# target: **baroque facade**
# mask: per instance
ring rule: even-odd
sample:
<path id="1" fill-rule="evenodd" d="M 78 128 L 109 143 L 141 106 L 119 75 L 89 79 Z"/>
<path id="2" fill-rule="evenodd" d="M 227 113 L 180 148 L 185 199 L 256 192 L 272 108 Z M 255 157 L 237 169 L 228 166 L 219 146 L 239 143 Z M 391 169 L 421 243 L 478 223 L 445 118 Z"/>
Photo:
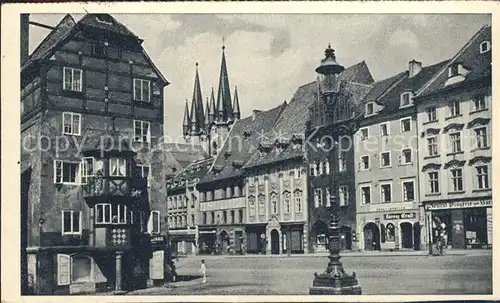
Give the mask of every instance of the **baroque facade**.
<path id="1" fill-rule="evenodd" d="M 112 289 L 118 291 L 142 287 L 148 283 L 161 283 L 168 278 L 170 262 L 166 244 L 167 227 L 164 221 L 167 215 L 164 156 L 158 140 L 163 134 L 164 89 L 169 83 L 156 67 L 142 47 L 142 40 L 108 14 L 86 14 L 78 23 L 67 14 L 28 57 L 26 49 L 22 49 L 24 60 L 21 64 L 21 212 L 21 229 L 23 285 L 31 287 L 31 291 L 38 294 L 64 294 L 93 292 Z M 28 15 L 23 17 L 23 40 L 29 38 Z M 36 148 L 42 137 L 46 139 L 46 149 Z"/>
<path id="2" fill-rule="evenodd" d="M 415 96 L 415 101 L 417 108 L 418 134 L 420 148 L 419 161 L 421 202 L 426 216 L 426 233 L 430 244 L 435 243 L 437 236 L 437 227 L 444 223 L 449 247 L 461 249 L 468 248 L 491 248 L 493 239 L 492 212 L 492 87 L 491 61 L 492 57 L 492 28 L 484 25 L 454 57 L 449 60 Z"/>

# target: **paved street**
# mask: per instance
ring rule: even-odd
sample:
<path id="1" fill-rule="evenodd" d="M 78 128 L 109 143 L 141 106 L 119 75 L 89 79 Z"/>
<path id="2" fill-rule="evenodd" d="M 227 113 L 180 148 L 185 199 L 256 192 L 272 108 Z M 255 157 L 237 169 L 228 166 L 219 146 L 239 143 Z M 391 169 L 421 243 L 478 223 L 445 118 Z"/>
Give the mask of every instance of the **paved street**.
<path id="1" fill-rule="evenodd" d="M 492 262 L 491 251 L 464 255 L 452 255 L 437 257 L 430 257 L 419 255 L 393 256 L 349 256 L 341 258 L 347 272 L 356 272 L 364 294 L 382 295 L 389 294 L 450 294 L 492 294 Z M 168 288 L 161 287 L 139 291 L 132 294 L 160 295 L 243 295 L 298 295 L 307 294 L 315 271 L 320 272 L 324 270 L 328 259 L 323 256 L 288 256 L 272 257 L 267 256 L 215 257 L 206 257 L 208 280 L 207 284 L 201 284 L 200 279 L 176 283 L 178 287 Z M 200 256 L 183 258 L 178 263 L 178 271 L 180 275 L 198 275 Z"/>

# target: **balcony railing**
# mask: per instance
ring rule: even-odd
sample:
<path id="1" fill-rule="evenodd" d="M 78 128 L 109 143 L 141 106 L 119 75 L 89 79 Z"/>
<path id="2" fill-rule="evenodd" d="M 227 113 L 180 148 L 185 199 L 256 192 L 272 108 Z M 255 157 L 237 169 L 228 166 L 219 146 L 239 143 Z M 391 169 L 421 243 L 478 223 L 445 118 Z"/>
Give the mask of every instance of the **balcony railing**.
<path id="1" fill-rule="evenodd" d="M 83 194 L 84 198 L 94 197 L 117 196 L 130 197 L 139 195 L 147 189 L 147 178 L 137 177 L 132 178 L 128 177 L 111 177 L 98 176 L 94 177 L 88 177 L 86 184 L 83 185 Z"/>

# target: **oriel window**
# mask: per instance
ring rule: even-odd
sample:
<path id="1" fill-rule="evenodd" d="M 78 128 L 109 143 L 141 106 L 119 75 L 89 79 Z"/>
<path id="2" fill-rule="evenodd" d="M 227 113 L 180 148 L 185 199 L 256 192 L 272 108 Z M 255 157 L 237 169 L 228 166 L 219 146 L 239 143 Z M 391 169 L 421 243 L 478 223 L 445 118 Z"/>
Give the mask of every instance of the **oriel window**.
<path id="1" fill-rule="evenodd" d="M 126 176 L 126 159 L 120 158 L 111 158 L 109 163 L 110 163 L 109 169 L 110 167 L 109 175 L 111 176 L 115 176 L 122 177 Z"/>

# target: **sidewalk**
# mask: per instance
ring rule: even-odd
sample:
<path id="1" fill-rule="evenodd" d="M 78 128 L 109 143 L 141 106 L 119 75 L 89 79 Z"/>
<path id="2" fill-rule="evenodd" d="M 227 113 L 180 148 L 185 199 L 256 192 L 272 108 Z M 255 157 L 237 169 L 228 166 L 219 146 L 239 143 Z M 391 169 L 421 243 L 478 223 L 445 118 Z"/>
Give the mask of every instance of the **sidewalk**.
<path id="1" fill-rule="evenodd" d="M 327 257 L 330 252 L 316 252 L 318 253 L 295 254 L 290 255 L 284 254 L 277 255 L 263 254 L 230 255 L 192 255 L 180 258 L 178 262 L 174 259 L 174 263 L 183 263 L 183 260 L 192 260 L 230 258 L 296 258 L 319 257 Z M 418 251 L 412 250 L 402 250 L 400 251 L 356 251 L 344 251 L 340 252 L 341 257 L 383 257 L 406 256 L 425 256 L 429 255 L 428 250 L 422 250 Z M 474 256 L 491 255 L 493 251 L 484 249 L 480 250 L 467 250 L 449 249 L 444 251 L 444 256 Z"/>

